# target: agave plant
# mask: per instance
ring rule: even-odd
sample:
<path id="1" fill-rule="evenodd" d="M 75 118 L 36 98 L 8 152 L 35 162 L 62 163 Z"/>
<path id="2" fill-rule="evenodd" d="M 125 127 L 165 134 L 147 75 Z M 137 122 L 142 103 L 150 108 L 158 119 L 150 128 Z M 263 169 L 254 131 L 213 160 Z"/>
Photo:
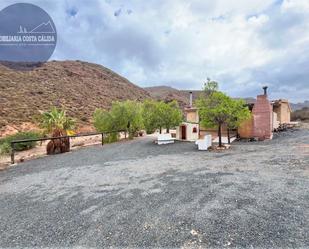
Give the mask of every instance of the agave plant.
<path id="1" fill-rule="evenodd" d="M 67 135 L 67 131 L 73 129 L 75 124 L 75 121 L 69 117 L 67 117 L 65 110 L 60 110 L 55 107 L 54 107 L 48 112 L 46 112 L 42 113 L 41 120 L 41 127 L 45 129 L 48 133 L 51 133 L 52 137 L 66 136 Z M 63 138 L 59 139 L 54 139 L 50 141 L 47 145 L 47 154 L 55 154 L 60 153 L 67 152 L 71 149 L 70 148 L 69 138 Z"/>

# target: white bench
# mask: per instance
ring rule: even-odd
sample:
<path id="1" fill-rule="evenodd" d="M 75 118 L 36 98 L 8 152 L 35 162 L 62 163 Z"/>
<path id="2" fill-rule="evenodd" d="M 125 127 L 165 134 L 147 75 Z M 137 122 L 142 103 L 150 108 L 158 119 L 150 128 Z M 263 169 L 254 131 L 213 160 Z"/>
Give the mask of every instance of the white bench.
<path id="1" fill-rule="evenodd" d="M 210 135 L 205 135 L 204 139 L 200 139 L 195 142 L 195 143 L 198 147 L 198 150 L 208 150 L 208 148 L 212 146 L 212 136 Z"/>
<path id="2" fill-rule="evenodd" d="M 228 144 L 228 137 L 226 137 L 222 136 L 221 141 L 223 144 Z M 230 143 L 234 142 L 236 139 L 236 137 L 230 137 Z M 218 137 L 212 142 L 216 143 L 219 143 L 219 137 Z"/>
<path id="3" fill-rule="evenodd" d="M 159 134 L 157 138 L 157 143 L 158 145 L 167 144 L 174 143 L 175 139 L 173 138 L 172 138 L 171 134 L 167 133 L 169 134 Z"/>

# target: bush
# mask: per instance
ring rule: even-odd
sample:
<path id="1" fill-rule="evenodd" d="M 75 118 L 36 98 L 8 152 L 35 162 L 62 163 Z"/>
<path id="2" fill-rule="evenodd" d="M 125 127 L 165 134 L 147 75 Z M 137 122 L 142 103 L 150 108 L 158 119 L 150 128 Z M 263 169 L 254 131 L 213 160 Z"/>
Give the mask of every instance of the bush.
<path id="1" fill-rule="evenodd" d="M 15 134 L 2 139 L 0 139 L 0 154 L 6 154 L 10 153 L 11 149 L 11 142 L 15 140 L 32 139 L 36 139 L 41 137 L 41 134 L 37 132 L 19 132 Z M 25 143 L 21 143 L 15 144 L 15 150 L 17 151 L 21 151 L 30 149 L 35 147 L 37 143 L 38 142 L 23 142 Z"/>
<path id="2" fill-rule="evenodd" d="M 112 107 L 110 111 L 106 111 L 101 109 L 96 109 L 93 115 L 94 126 L 98 132 L 102 132 L 121 131 L 119 130 L 126 131 L 128 134 L 131 140 L 137 132 L 143 128 L 143 119 L 141 114 L 142 112 L 141 104 L 139 102 L 127 100 L 123 102 L 113 102 Z M 119 135 L 113 133 L 108 135 L 107 141 L 114 142 L 119 139 Z"/>
<path id="3" fill-rule="evenodd" d="M 119 134 L 117 133 L 110 133 L 106 135 L 105 135 L 104 139 L 104 143 L 111 143 L 115 142 L 119 140 Z"/>
<path id="4" fill-rule="evenodd" d="M 10 153 L 11 151 L 11 147 L 9 143 L 2 143 L 4 144 L 0 144 L 0 155 L 5 155 Z"/>

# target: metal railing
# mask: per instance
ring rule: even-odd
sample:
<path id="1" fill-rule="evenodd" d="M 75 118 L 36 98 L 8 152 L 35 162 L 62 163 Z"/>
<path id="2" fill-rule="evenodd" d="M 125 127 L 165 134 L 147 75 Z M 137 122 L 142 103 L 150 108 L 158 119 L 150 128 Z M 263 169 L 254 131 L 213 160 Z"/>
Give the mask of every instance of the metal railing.
<path id="1" fill-rule="evenodd" d="M 72 135 L 53 137 L 48 137 L 33 139 L 29 139 L 17 140 L 11 141 L 11 164 L 14 164 L 15 162 L 15 154 L 16 148 L 15 150 L 15 145 L 19 143 L 36 142 L 40 142 L 50 140 L 60 139 L 69 138 L 67 139 L 81 137 L 92 136 L 101 135 L 101 144 L 103 147 L 104 143 L 104 136 L 113 133 L 119 133 L 124 132 L 125 134 L 125 139 L 127 131 L 125 130 L 119 130 L 117 131 L 110 131 L 95 133 L 89 133 Z"/>

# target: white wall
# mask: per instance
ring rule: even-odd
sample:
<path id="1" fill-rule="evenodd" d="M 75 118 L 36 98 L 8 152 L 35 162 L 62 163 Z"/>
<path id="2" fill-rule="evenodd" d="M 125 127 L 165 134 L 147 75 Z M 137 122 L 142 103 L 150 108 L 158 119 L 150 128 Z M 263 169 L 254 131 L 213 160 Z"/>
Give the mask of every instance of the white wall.
<path id="1" fill-rule="evenodd" d="M 186 126 L 186 140 L 191 141 L 195 141 L 199 139 L 199 126 L 198 124 L 183 122 L 180 126 L 176 128 L 176 139 L 181 139 L 181 126 L 184 125 Z M 193 128 L 196 128 L 197 132 L 195 133 L 193 133 Z"/>

